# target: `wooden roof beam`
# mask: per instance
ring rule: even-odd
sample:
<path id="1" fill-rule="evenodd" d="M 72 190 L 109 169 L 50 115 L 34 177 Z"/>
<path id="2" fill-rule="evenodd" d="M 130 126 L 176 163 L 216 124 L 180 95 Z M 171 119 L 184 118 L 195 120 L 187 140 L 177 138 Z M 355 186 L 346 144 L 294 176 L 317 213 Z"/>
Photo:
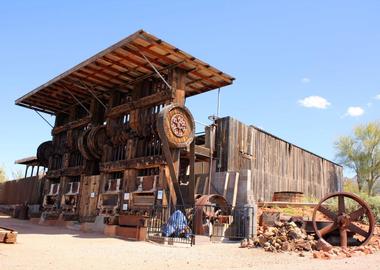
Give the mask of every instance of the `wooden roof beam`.
<path id="1" fill-rule="evenodd" d="M 115 80 L 122 84 L 128 82 L 122 79 L 117 78 L 117 74 L 116 76 L 105 72 L 104 68 L 101 69 L 103 70 L 98 70 L 94 68 L 89 65 L 85 67 L 85 72 L 89 72 L 87 71 L 94 72 L 89 74 L 97 75 L 100 74 L 108 78 L 107 80 Z"/>
<path id="2" fill-rule="evenodd" d="M 209 77 L 207 77 L 201 74 L 194 69 L 188 72 L 194 74 L 194 76 L 197 76 L 213 84 L 216 84 L 218 88 L 219 87 L 225 86 L 224 85 L 217 81 L 211 79 L 216 75 L 212 75 Z M 169 53 L 166 55 L 162 55 L 158 53 L 148 49 L 138 44 L 132 44 L 135 46 L 140 50 L 142 50 L 156 56 L 156 57 L 165 59 L 168 61 L 174 62 L 167 56 L 171 53 Z M 183 62 L 186 62 L 186 60 L 183 60 Z"/>
<path id="3" fill-rule="evenodd" d="M 225 79 L 223 75 L 227 75 L 220 71 L 217 71 L 211 68 L 210 65 L 209 65 L 205 63 L 201 63 L 198 59 L 199 63 L 198 63 L 194 60 L 198 60 L 194 57 L 193 56 L 191 60 L 195 61 L 192 63 L 188 60 L 186 55 L 181 51 L 179 54 L 180 50 L 176 48 L 165 48 L 168 46 L 162 46 L 166 44 L 161 41 L 159 42 L 151 37 L 146 38 L 150 40 L 146 40 L 147 42 L 151 41 L 158 45 L 163 50 L 187 62 L 197 66 L 200 66 L 200 68 L 206 69 L 212 73 L 216 76 L 221 77 L 222 80 L 227 82 L 227 83 L 231 84 L 234 79 L 234 78 Z"/>
<path id="4" fill-rule="evenodd" d="M 114 85 L 107 83 L 105 83 L 99 79 L 96 79 L 96 76 L 92 76 L 92 75 L 82 71 L 81 72 L 78 71 L 69 75 L 71 76 L 81 80 L 88 81 L 92 84 L 99 85 L 105 88 L 110 88 L 114 87 Z"/>

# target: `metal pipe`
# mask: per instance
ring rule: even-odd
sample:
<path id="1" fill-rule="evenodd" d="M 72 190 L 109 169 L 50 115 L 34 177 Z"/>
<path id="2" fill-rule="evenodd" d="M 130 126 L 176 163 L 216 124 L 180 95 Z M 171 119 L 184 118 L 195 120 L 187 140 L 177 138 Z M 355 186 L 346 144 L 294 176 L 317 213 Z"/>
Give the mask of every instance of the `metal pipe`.
<path id="1" fill-rule="evenodd" d="M 80 80 L 78 81 L 92 94 L 99 103 L 103 106 L 106 111 L 107 109 L 107 108 L 105 104 L 95 95 L 90 88 L 91 87 L 89 87 L 84 83 Z"/>
<path id="2" fill-rule="evenodd" d="M 217 115 L 216 113 L 217 118 L 219 118 L 220 106 L 220 88 L 218 88 L 218 92 L 217 105 Z"/>
<path id="3" fill-rule="evenodd" d="M 209 126 L 209 125 L 202 122 L 200 122 L 196 120 L 195 121 L 195 122 L 204 126 Z"/>
<path id="4" fill-rule="evenodd" d="M 214 136 L 214 130 L 215 126 L 216 125 L 212 124 L 210 126 L 210 150 L 209 169 L 208 186 L 208 194 L 211 194 L 211 182 L 213 162 L 213 150 Z"/>
<path id="5" fill-rule="evenodd" d="M 35 109 L 34 110 L 47 124 L 52 128 L 54 128 L 54 126 L 50 124 L 50 122 L 46 119 Z"/>
<path id="6" fill-rule="evenodd" d="M 90 111 L 86 108 L 80 100 L 75 97 L 75 96 L 67 87 L 63 86 L 63 87 L 74 99 L 76 101 L 84 108 L 89 115 L 91 115 Z"/>
<path id="7" fill-rule="evenodd" d="M 172 89 L 171 85 L 167 82 L 164 78 L 155 67 L 147 58 L 140 50 L 139 52 L 143 57 L 150 65 L 154 70 L 157 74 L 168 87 L 170 89 Z"/>

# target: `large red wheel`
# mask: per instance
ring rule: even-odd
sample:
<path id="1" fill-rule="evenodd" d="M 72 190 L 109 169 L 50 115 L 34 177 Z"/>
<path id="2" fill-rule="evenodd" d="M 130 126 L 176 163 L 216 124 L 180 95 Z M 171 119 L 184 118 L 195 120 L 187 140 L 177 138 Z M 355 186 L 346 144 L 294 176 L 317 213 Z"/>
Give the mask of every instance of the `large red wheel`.
<path id="1" fill-rule="evenodd" d="M 368 243 L 374 232 L 376 222 L 372 212 L 368 204 L 355 194 L 344 192 L 339 192 L 335 193 L 332 193 L 321 200 L 314 210 L 313 217 L 313 227 L 318 237 L 325 240 L 327 235 L 334 232 L 339 232 L 340 246 L 342 247 L 346 247 L 350 244 L 348 240 L 348 235 L 351 235 L 356 238 L 359 245 L 364 245 Z M 322 214 L 330 221 L 327 225 L 321 228 L 317 227 L 317 214 L 318 212 Z M 346 203 L 351 199 L 351 204 L 356 205 L 356 210 L 349 213 L 347 210 Z M 359 226 L 359 223 L 366 219 L 368 222 L 368 226 Z"/>

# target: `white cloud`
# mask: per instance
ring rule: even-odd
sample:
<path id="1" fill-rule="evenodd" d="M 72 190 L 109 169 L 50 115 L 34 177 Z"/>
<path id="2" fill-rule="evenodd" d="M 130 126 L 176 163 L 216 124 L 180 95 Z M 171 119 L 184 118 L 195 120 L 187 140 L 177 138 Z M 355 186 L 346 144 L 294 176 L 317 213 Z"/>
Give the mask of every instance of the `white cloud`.
<path id="1" fill-rule="evenodd" d="M 364 114 L 365 112 L 363 108 L 359 107 L 350 107 L 347 109 L 346 116 L 357 117 L 358 117 Z"/>
<path id="2" fill-rule="evenodd" d="M 298 101 L 299 104 L 304 107 L 309 108 L 325 109 L 331 105 L 332 104 L 325 99 L 325 98 L 318 96 L 310 96 Z"/>
<path id="3" fill-rule="evenodd" d="M 380 94 L 379 94 L 375 96 L 375 99 L 380 100 Z"/>
<path id="4" fill-rule="evenodd" d="M 311 78 L 305 77 L 301 79 L 301 82 L 307 84 L 308 82 L 309 84 L 311 80 L 309 79 Z"/>

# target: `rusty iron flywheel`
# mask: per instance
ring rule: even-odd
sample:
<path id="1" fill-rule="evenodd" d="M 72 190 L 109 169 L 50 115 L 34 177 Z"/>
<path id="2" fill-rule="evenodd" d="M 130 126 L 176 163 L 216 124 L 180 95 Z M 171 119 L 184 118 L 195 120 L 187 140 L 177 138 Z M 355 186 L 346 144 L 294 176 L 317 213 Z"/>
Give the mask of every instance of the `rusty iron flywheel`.
<path id="1" fill-rule="evenodd" d="M 346 247 L 352 245 L 364 245 L 368 243 L 373 234 L 376 224 L 374 216 L 368 204 L 361 198 L 354 194 L 346 192 L 336 192 L 328 195 L 321 200 L 314 210 L 312 222 L 313 222 L 313 227 L 316 234 L 319 238 L 331 243 L 329 240 L 329 236 L 336 235 L 339 239 L 340 247 Z M 316 220 L 321 214 L 328 219 L 328 220 L 322 228 L 317 225 L 322 223 Z M 352 205 L 356 205 L 356 210 L 352 211 L 348 211 L 348 204 Z M 364 220 L 367 224 L 363 224 Z"/>

